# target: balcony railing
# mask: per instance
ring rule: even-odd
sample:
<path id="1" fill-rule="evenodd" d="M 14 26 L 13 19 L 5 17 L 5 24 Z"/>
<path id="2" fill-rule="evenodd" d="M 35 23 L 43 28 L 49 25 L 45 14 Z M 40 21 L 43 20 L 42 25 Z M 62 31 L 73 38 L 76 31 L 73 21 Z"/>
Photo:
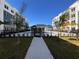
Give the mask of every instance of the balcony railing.
<path id="1" fill-rule="evenodd" d="M 71 26 L 76 25 L 78 25 L 74 22 L 71 22 Z"/>

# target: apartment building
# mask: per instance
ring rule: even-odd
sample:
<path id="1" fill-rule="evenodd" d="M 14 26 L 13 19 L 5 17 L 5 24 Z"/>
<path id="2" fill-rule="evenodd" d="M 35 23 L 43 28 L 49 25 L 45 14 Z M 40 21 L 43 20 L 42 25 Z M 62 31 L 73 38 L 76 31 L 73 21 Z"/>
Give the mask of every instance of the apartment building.
<path id="1" fill-rule="evenodd" d="M 77 1 L 70 6 L 69 7 L 68 9 L 62 12 L 52 19 L 52 23 L 53 21 L 55 26 L 59 31 L 71 32 L 74 32 L 79 29 L 79 1 Z M 52 24 L 53 26 L 53 23 Z"/>
<path id="2" fill-rule="evenodd" d="M 8 32 L 13 31 L 24 29 L 25 25 L 25 18 L 20 14 L 18 10 L 13 7 L 4 0 L 0 0 L 0 33 L 4 32 L 4 31 Z"/>
<path id="3" fill-rule="evenodd" d="M 52 24 L 53 30 L 59 31 L 60 27 L 59 24 L 60 20 L 60 16 L 63 14 L 61 12 L 60 14 L 52 19 Z"/>

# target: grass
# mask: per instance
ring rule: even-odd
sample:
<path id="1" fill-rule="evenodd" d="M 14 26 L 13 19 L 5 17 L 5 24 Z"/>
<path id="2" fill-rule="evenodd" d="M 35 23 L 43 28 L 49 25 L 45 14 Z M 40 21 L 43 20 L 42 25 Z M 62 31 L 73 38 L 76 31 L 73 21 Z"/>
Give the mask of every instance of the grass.
<path id="1" fill-rule="evenodd" d="M 69 42 L 64 40 L 57 37 L 44 37 L 44 39 L 51 53 L 54 57 L 56 59 L 79 59 L 79 47 Z"/>
<path id="2" fill-rule="evenodd" d="M 32 40 L 32 37 L 29 37 L 25 38 L 0 38 L 0 59 L 24 59 L 24 58 L 29 47 Z"/>
<path id="3" fill-rule="evenodd" d="M 79 46 L 79 40 L 76 39 L 76 37 L 60 37 L 60 38 L 73 44 L 77 46 Z"/>

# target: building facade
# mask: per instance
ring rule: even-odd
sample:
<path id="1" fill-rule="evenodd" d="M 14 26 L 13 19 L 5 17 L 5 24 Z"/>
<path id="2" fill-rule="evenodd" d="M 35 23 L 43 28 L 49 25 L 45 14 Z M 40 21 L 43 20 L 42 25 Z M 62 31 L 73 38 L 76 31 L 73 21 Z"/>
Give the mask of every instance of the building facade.
<path id="1" fill-rule="evenodd" d="M 50 25 L 40 24 L 36 24 L 38 25 L 33 25 L 31 28 L 32 35 L 35 36 L 44 36 L 45 34 L 46 33 L 50 31 L 52 31 L 52 26 Z"/>
<path id="2" fill-rule="evenodd" d="M 11 31 L 12 32 L 17 30 L 24 29 L 25 25 L 25 18 L 18 12 L 20 11 L 18 11 L 9 4 L 4 0 L 0 0 L 0 33 L 5 32 L 3 31 L 10 32 Z"/>
<path id="3" fill-rule="evenodd" d="M 70 6 L 69 7 L 68 9 L 62 12 L 57 16 L 52 19 L 52 23 L 53 21 L 55 26 L 59 31 L 72 32 L 74 32 L 79 29 L 79 1 L 77 1 Z M 53 26 L 53 23 L 52 24 Z"/>

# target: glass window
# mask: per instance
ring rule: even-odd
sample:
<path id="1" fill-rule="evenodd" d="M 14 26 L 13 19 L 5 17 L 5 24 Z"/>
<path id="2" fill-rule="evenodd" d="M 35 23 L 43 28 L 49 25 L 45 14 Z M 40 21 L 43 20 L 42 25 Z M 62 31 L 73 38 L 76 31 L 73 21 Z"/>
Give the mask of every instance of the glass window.
<path id="1" fill-rule="evenodd" d="M 10 8 L 6 5 L 3 6 L 7 9 L 8 9 Z"/>
<path id="2" fill-rule="evenodd" d="M 75 14 L 72 14 L 71 16 L 72 18 L 75 17 Z"/>
<path id="3" fill-rule="evenodd" d="M 5 23 L 10 24 L 12 24 L 13 15 L 12 15 L 6 11 L 4 11 L 4 19 Z"/>
<path id="4" fill-rule="evenodd" d="M 75 23 L 75 19 L 74 21 L 71 22 Z"/>
<path id="5" fill-rule="evenodd" d="M 73 33 L 75 31 L 75 27 L 73 27 L 72 29 Z"/>
<path id="6" fill-rule="evenodd" d="M 15 11 L 11 10 L 12 13 L 15 13 L 13 12 Z"/>
<path id="7" fill-rule="evenodd" d="M 75 7 L 71 9 L 72 12 L 75 11 Z"/>

